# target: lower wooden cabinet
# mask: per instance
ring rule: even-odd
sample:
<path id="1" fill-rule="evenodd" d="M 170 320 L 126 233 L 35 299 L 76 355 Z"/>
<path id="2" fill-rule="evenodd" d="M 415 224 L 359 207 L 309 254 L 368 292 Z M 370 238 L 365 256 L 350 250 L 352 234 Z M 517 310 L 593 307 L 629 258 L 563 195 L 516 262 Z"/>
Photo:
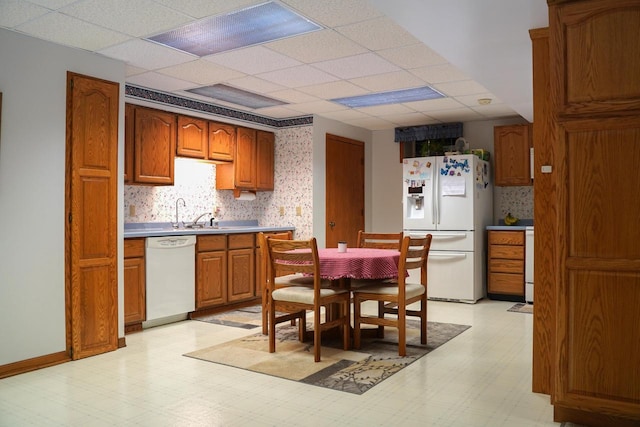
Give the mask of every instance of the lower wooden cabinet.
<path id="1" fill-rule="evenodd" d="M 198 236 L 196 248 L 196 310 L 199 310 L 255 298 L 255 233 L 242 234 L 216 235 Z"/>
<path id="2" fill-rule="evenodd" d="M 525 250 L 525 232 L 519 231 L 488 231 L 488 266 L 487 291 L 489 298 L 496 299 L 524 302 L 524 293 L 525 289 L 524 278 Z"/>
<path id="3" fill-rule="evenodd" d="M 125 332 L 131 332 L 142 329 L 142 322 L 146 320 L 146 305 L 145 238 L 132 238 L 124 240 L 124 312 Z"/>

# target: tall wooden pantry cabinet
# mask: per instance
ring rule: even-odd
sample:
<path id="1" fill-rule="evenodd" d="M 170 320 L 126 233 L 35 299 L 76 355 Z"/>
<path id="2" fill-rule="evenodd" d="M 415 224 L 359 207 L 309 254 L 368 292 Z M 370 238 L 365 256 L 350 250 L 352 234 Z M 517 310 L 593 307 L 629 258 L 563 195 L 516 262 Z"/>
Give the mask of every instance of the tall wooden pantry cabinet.
<path id="1" fill-rule="evenodd" d="M 539 307 L 537 295 L 535 309 L 550 310 L 556 315 L 553 340 L 551 393 L 555 420 L 602 426 L 638 426 L 640 422 L 640 230 L 637 225 L 640 202 L 637 191 L 640 186 L 640 58 L 640 0 L 549 0 L 549 74 L 551 127 L 555 146 L 551 165 L 556 194 L 551 214 L 556 214 L 557 233 L 545 235 L 543 239 L 554 239 L 556 276 L 554 286 L 555 307 Z M 540 234 L 536 229 L 536 244 Z"/>

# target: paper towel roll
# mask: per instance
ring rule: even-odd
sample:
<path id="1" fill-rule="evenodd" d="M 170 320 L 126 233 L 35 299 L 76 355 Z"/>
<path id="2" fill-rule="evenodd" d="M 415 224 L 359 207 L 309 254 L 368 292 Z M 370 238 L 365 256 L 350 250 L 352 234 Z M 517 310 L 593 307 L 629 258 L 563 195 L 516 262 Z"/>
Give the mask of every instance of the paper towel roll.
<path id="1" fill-rule="evenodd" d="M 255 192 L 247 191 L 241 191 L 237 198 L 235 199 L 237 200 L 252 201 L 256 199 L 256 195 Z"/>

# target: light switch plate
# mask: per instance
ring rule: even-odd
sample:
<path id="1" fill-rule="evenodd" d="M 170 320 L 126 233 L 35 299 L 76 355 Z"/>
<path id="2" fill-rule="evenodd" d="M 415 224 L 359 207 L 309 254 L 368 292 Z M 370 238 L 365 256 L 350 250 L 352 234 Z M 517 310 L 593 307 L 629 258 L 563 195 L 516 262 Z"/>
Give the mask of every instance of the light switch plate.
<path id="1" fill-rule="evenodd" d="M 301 206 L 297 206 L 296 209 L 296 216 L 301 216 Z"/>
<path id="2" fill-rule="evenodd" d="M 285 210 L 284 211 L 284 206 L 280 206 L 279 208 L 279 212 L 280 216 L 284 216 Z"/>

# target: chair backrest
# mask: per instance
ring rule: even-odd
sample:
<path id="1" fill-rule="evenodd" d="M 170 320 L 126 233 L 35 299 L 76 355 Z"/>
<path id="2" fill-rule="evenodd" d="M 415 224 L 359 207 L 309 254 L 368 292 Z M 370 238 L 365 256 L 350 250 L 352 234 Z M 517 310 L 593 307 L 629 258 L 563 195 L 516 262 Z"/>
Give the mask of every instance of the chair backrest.
<path id="1" fill-rule="evenodd" d="M 421 270 L 421 282 L 425 287 L 427 283 L 427 263 L 430 246 L 432 238 L 432 234 L 428 234 L 423 237 L 405 236 L 402 241 L 400 258 L 398 266 L 398 271 L 407 271 L 420 268 Z M 399 274 L 399 281 L 404 281 L 404 276 Z"/>
<path id="2" fill-rule="evenodd" d="M 258 233 L 258 243 L 260 250 L 261 259 L 260 268 L 260 279 L 262 280 L 262 284 L 266 289 L 268 286 L 268 282 L 270 274 L 270 267 L 268 257 L 268 251 L 266 243 L 266 237 L 287 240 L 291 240 L 293 236 L 293 232 L 289 230 L 284 232 L 272 233 L 266 234 L 262 232 Z"/>
<path id="3" fill-rule="evenodd" d="M 361 248 L 391 249 L 400 250 L 403 238 L 403 232 L 395 233 L 383 233 L 365 232 L 361 229 L 358 233 L 358 237 L 357 246 Z"/>
<path id="4" fill-rule="evenodd" d="M 312 275 L 317 279 L 316 282 L 320 282 L 320 275 L 319 260 L 316 239 L 312 238 L 308 240 L 294 240 L 276 239 L 269 236 L 265 236 L 266 246 L 268 250 L 268 257 L 270 268 L 270 280 L 282 274 L 301 273 Z"/>

